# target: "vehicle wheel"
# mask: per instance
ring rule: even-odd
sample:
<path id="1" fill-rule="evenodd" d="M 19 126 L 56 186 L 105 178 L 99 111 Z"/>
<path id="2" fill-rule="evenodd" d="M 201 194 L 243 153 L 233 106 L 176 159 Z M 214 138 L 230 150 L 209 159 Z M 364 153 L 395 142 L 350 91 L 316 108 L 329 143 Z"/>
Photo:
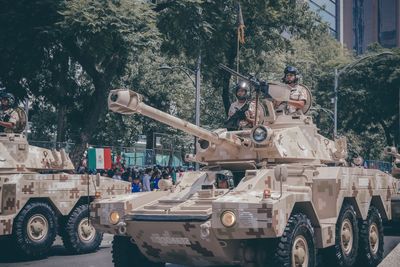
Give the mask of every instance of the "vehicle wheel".
<path id="1" fill-rule="evenodd" d="M 384 245 L 384 237 L 382 221 L 381 215 L 376 207 L 372 206 L 369 209 L 367 219 L 361 222 L 360 233 L 360 251 L 359 255 L 362 266 L 369 266 L 373 267 L 378 265 L 383 259 Z"/>
<path id="2" fill-rule="evenodd" d="M 97 250 L 102 242 L 103 234 L 98 231 L 93 227 L 88 219 L 89 212 L 87 204 L 83 204 L 75 208 L 68 217 L 63 228 L 62 233 L 62 238 L 65 248 L 70 252 L 74 254 L 90 253 Z"/>
<path id="3" fill-rule="evenodd" d="M 314 238 L 314 230 L 309 220 L 306 215 L 301 213 L 297 214 L 291 215 L 289 219 L 283 234 L 279 241 L 275 256 L 277 262 L 276 266 L 309 267 L 314 267 L 316 264 L 316 250 Z"/>
<path id="4" fill-rule="evenodd" d="M 13 237 L 16 244 L 16 249 L 25 256 L 32 258 L 40 258 L 46 255 L 49 251 L 55 239 L 57 232 L 57 218 L 54 211 L 48 204 L 36 202 L 28 204 L 22 209 L 17 217 L 16 217 L 13 228 Z"/>
<path id="5" fill-rule="evenodd" d="M 356 213 L 353 206 L 349 204 L 345 204 L 342 208 L 340 213 L 336 224 L 335 243 L 331 251 L 331 257 L 335 263 L 336 266 L 340 266 L 345 267 L 354 265 L 356 261 L 358 253 L 359 241 L 359 230 L 357 222 Z"/>
<path id="6" fill-rule="evenodd" d="M 113 262 L 115 267 L 126 267 L 130 266 L 139 267 L 160 267 L 165 266 L 165 263 L 158 263 L 152 262 L 145 257 L 140 251 L 136 245 L 131 241 L 130 237 L 125 236 L 121 236 L 115 235 L 113 240 L 112 249 L 112 254 Z"/>

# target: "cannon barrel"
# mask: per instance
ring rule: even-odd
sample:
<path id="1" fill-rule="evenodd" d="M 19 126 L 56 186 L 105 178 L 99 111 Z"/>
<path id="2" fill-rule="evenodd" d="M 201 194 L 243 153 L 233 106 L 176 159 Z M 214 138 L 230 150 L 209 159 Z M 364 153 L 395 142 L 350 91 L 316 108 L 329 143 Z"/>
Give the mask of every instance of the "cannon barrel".
<path id="1" fill-rule="evenodd" d="M 236 146 L 240 146 L 240 143 L 237 143 L 230 139 L 220 138 L 217 134 L 178 118 L 143 103 L 143 96 L 131 90 L 123 89 L 117 89 L 111 91 L 108 98 L 108 105 L 110 110 L 117 113 L 128 115 L 138 113 L 188 133 L 201 139 L 207 140 L 209 143 L 220 144 L 223 142 Z"/>

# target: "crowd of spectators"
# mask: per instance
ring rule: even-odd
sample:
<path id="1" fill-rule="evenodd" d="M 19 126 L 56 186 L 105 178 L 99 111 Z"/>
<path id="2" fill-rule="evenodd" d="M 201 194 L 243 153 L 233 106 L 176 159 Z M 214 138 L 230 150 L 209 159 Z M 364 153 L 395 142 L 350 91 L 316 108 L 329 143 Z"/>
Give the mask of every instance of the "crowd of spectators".
<path id="1" fill-rule="evenodd" d="M 119 180 L 127 181 L 132 183 L 132 192 L 152 191 L 158 189 L 158 181 L 161 179 L 170 179 L 174 185 L 178 181 L 184 171 L 183 167 L 173 167 L 161 166 L 157 165 L 153 167 L 140 168 L 135 166 L 136 167 L 125 167 L 123 163 L 116 162 L 118 163 L 113 163 L 112 168 L 107 170 L 99 169 L 101 170 L 89 170 L 83 166 L 78 167 L 77 172 L 82 173 L 96 174 L 98 173 L 102 176 L 104 176 Z"/>
<path id="2" fill-rule="evenodd" d="M 131 182 L 132 186 L 132 192 L 136 192 L 151 191 L 159 189 L 158 186 L 158 181 L 161 179 L 170 179 L 175 185 L 179 179 L 184 171 L 183 167 L 179 167 L 161 166 L 157 165 L 152 167 L 148 167 L 142 168 L 136 166 L 132 167 L 125 167 L 124 161 L 118 156 L 110 169 L 99 169 L 91 170 L 87 168 L 87 161 L 85 158 L 77 169 L 77 173 L 82 173 L 96 174 L 98 173 L 102 176 L 104 176 L 119 180 Z M 193 168 L 189 168 L 188 170 L 193 170 Z"/>

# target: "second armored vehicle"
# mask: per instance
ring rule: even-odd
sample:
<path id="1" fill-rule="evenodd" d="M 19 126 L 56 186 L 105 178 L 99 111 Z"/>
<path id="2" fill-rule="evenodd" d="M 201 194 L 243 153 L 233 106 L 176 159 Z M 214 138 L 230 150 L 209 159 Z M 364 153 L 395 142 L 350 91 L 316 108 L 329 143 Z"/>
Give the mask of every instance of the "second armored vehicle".
<path id="1" fill-rule="evenodd" d="M 327 248 L 327 257 L 336 266 L 354 266 L 358 262 L 368 266 L 377 266 L 383 258 L 383 221 L 392 219 L 391 201 L 395 186 L 393 176 L 380 171 L 346 166 L 345 161 L 347 150 L 346 140 L 342 138 L 333 141 L 319 134 L 310 116 L 306 114 L 276 114 L 271 101 L 285 101 L 289 99 L 290 89 L 280 83 L 270 83 L 268 90 L 269 99 L 264 100 L 269 115 L 264 117 L 253 129 L 234 131 L 219 129 L 212 132 L 162 112 L 143 103 L 141 95 L 129 90 L 113 90 L 109 97 L 109 109 L 122 114 L 139 113 L 199 137 L 197 155 L 187 157 L 206 166 L 200 171 L 185 173 L 177 184 L 164 187 L 165 196 L 152 198 L 139 193 L 135 198 L 136 204 L 132 204 L 133 197 L 117 197 L 110 200 L 95 202 L 95 226 L 119 234 L 114 237 L 112 254 L 115 266 L 162 266 L 166 262 L 195 266 L 229 265 L 252 266 L 315 266 L 317 249 Z"/>
<path id="2" fill-rule="evenodd" d="M 57 234 L 61 234 L 65 247 L 72 253 L 85 253 L 97 250 L 102 240 L 102 233 L 95 230 L 90 221 L 89 216 L 88 204 L 96 197 L 109 197 L 130 192 L 130 182 L 118 181 L 97 175 L 69 174 L 75 170 L 67 154 L 63 151 L 50 150 L 29 145 L 24 135 L 17 133 L 0 133 L 0 241 L 12 241 L 6 247 L 15 249 L 17 253 L 30 257 L 41 257 L 47 254 Z"/>

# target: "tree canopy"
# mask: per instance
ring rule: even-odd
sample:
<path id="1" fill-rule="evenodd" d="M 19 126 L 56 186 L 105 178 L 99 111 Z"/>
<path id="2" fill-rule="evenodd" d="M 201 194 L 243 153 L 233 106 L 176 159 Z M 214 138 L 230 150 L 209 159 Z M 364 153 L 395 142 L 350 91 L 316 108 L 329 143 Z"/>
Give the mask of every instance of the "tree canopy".
<path id="1" fill-rule="evenodd" d="M 159 70 L 160 65 L 167 64 L 195 69 L 197 58 L 201 57 L 202 84 L 201 91 L 201 125 L 209 129 L 221 127 L 233 96 L 230 88 L 235 79 L 217 67 L 220 62 L 236 69 L 237 51 L 237 1 L 198 0 L 182 1 L 160 1 L 157 5 L 147 1 L 112 0 L 29 0 L 14 1 L 0 0 L 0 60 L 6 64 L 0 64 L 0 81 L 20 99 L 29 97 L 31 101 L 30 119 L 33 123 L 31 138 L 44 140 L 56 137 L 58 141 L 70 141 L 80 144 L 74 153 L 75 161 L 79 158 L 87 144 L 126 146 L 133 145 L 139 134 L 147 134 L 150 148 L 153 133 L 162 132 L 180 137 L 177 131 L 141 116 L 125 117 L 107 112 L 107 96 L 110 89 L 120 87 L 132 88 L 144 95 L 148 104 L 194 123 L 194 89 L 190 80 L 182 72 Z M 330 113 L 332 106 L 334 70 L 357 60 L 330 35 L 326 24 L 304 4 L 289 0 L 278 1 L 270 0 L 241 0 L 241 4 L 245 27 L 245 43 L 240 46 L 240 71 L 244 74 L 252 74 L 268 80 L 280 80 L 285 66 L 289 64 L 297 66 L 302 74 L 302 82 L 311 88 L 314 98 L 313 116 L 323 134 L 331 137 L 333 125 Z M 394 49 L 391 57 L 372 57 L 362 61 L 341 75 L 339 95 L 339 129 L 341 134 L 349 136 L 351 148 L 370 157 L 381 157 L 381 150 L 384 145 L 398 144 L 400 140 L 398 103 L 399 99 L 400 72 L 399 51 Z M 371 47 L 371 53 L 379 53 L 381 48 Z M 189 139 L 179 137 L 180 142 L 185 143 Z"/>

